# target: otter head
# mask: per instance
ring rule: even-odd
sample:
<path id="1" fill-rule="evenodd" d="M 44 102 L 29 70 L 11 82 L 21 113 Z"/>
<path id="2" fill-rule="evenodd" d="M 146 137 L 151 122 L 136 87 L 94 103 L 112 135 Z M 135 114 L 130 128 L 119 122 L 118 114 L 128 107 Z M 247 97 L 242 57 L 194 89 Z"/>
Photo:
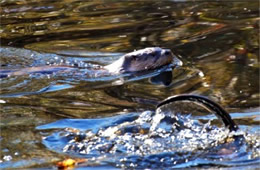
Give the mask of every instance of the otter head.
<path id="1" fill-rule="evenodd" d="M 175 56 L 174 56 L 170 49 L 164 49 L 157 47 L 149 47 L 151 48 L 147 48 L 129 53 L 123 56 L 119 59 L 113 63 L 105 67 L 108 71 L 114 73 L 135 72 L 154 69 L 165 65 L 173 63 L 177 63 L 177 59 L 179 63 L 180 60 Z"/>

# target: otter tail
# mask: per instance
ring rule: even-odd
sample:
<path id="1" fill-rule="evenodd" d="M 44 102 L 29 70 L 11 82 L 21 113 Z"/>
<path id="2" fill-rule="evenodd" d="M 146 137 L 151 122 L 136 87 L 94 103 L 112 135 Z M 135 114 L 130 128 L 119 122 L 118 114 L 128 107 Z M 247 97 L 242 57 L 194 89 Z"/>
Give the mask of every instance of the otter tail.
<path id="1" fill-rule="evenodd" d="M 168 104 L 173 102 L 186 100 L 196 102 L 203 104 L 207 108 L 213 111 L 217 117 L 221 119 L 224 124 L 230 131 L 234 131 L 238 130 L 238 126 L 236 124 L 232 119 L 228 112 L 225 111 L 220 105 L 209 99 L 205 97 L 197 95 L 183 94 L 180 95 L 172 96 L 164 100 L 157 105 L 157 109 L 158 108 L 166 104 Z"/>

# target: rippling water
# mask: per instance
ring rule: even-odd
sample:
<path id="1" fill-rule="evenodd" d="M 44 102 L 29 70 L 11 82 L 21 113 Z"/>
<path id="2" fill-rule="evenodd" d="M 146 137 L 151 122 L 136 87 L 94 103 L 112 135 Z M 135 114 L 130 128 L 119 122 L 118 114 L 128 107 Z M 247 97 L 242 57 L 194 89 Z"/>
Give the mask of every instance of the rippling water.
<path id="1" fill-rule="evenodd" d="M 93 160 L 88 164 L 83 164 L 82 167 L 93 166 L 108 168 L 134 165 L 132 166 L 156 168 L 162 164 L 156 163 L 152 166 L 151 160 L 158 163 L 163 158 L 166 167 L 186 167 L 202 165 L 206 166 L 256 168 L 259 163 L 259 10 L 259 1 L 219 1 L 213 2 L 195 1 L 85 1 L 65 0 L 61 1 L 37 0 L 2 0 L 1 5 L 1 25 L 0 29 L 1 43 L 0 51 L 1 61 L 1 69 L 17 69 L 48 64 L 65 63 L 78 66 L 99 65 L 105 65 L 114 61 L 127 52 L 153 46 L 158 46 L 171 49 L 183 62 L 183 66 L 172 71 L 173 75 L 168 86 L 153 83 L 151 78 L 160 72 L 154 72 L 140 76 L 128 77 L 122 81 L 122 77 L 104 76 L 96 78 L 84 77 L 89 73 L 87 69 L 80 69 L 76 70 L 77 77 L 71 74 L 57 75 L 36 74 L 1 78 L 0 100 L 1 104 L 1 147 L 0 168 L 49 168 L 55 166 L 56 162 L 68 157 L 81 158 L 86 156 L 64 151 L 63 148 L 68 145 L 70 134 L 85 133 L 109 126 L 113 127 L 116 120 L 120 120 L 117 124 L 139 120 L 137 116 L 149 112 L 153 112 L 156 104 L 161 100 L 172 95 L 187 93 L 204 95 L 214 100 L 226 108 L 239 126 L 245 137 L 247 144 L 235 145 L 241 147 L 236 149 L 239 154 L 235 156 L 220 158 L 214 149 L 204 148 L 209 154 L 199 155 L 200 160 L 194 158 L 199 156 L 192 151 L 188 152 L 173 150 L 166 154 L 154 149 L 155 157 L 150 151 L 143 155 L 142 159 L 134 152 L 125 156 L 122 163 L 119 155 L 114 155 L 113 159 L 97 161 Z M 194 115 L 190 109 L 192 116 L 186 119 L 208 121 L 212 119 L 212 114 Z M 194 146 L 186 140 L 174 140 L 183 147 Z M 201 143 L 196 143 L 200 139 L 194 138 L 197 149 Z M 175 132 L 175 137 L 183 135 L 179 132 Z M 219 143 L 219 139 L 207 138 Z M 198 134 L 185 132 L 189 135 L 195 136 Z M 225 129 L 219 129 L 225 136 Z M 145 136 L 139 136 L 143 139 L 148 140 Z M 177 145 L 171 147 L 176 149 Z M 120 136 L 125 139 L 125 135 Z M 205 143 L 205 139 L 200 140 Z"/>

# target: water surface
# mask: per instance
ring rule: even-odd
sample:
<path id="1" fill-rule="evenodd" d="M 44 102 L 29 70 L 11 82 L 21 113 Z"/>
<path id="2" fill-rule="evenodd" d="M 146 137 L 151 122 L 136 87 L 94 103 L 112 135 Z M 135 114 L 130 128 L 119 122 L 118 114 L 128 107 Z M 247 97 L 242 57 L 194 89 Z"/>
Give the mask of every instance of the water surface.
<path id="1" fill-rule="evenodd" d="M 144 111 L 154 111 L 156 103 L 172 95 L 187 93 L 204 95 L 219 103 L 228 110 L 247 138 L 248 145 L 240 147 L 239 153 L 243 153 L 246 148 L 249 154 L 232 157 L 234 162 L 228 162 L 229 158 L 225 157 L 223 161 L 213 156 L 211 161 L 192 159 L 196 155 L 176 151 L 178 154 L 170 153 L 161 157 L 167 159 L 176 158 L 176 167 L 185 167 L 198 166 L 213 167 L 256 168 L 259 158 L 259 114 L 259 1 L 220 1 L 216 2 L 194 1 L 87 1 L 64 0 L 60 1 L 39 0 L 19 1 L 3 0 L 1 4 L 1 25 L 0 29 L 1 43 L 0 53 L 1 57 L 1 69 L 13 69 L 65 62 L 79 66 L 98 65 L 105 65 L 114 61 L 127 52 L 153 46 L 158 46 L 171 49 L 184 63 L 183 67 L 174 70 L 171 84 L 167 86 L 151 83 L 150 78 L 154 75 L 133 78 L 128 81 L 123 81 L 118 77 L 88 78 L 84 76 L 88 70 L 79 70 L 76 77 L 71 74 L 61 75 L 40 74 L 1 78 L 1 159 L 1 168 L 47 168 L 54 167 L 57 162 L 69 157 L 78 158 L 83 156 L 73 153 L 63 152 L 62 140 L 58 134 L 67 134 L 66 127 L 74 128 L 84 131 L 97 129 L 103 126 L 102 122 L 107 121 L 109 125 L 114 126 L 113 122 L 119 114 L 125 120 L 133 121 Z M 106 168 L 121 167 L 116 165 L 119 159 L 112 160 L 81 165 L 85 167 L 94 166 Z M 202 115 L 194 115 L 190 118 L 208 121 L 213 117 L 213 113 L 206 113 Z M 148 154 L 142 161 L 145 168 L 147 160 L 158 159 Z M 135 154 L 128 154 L 130 164 L 136 160 Z M 181 153 L 182 157 L 192 161 L 178 161 L 176 156 Z M 50 139 L 56 135 L 56 140 L 46 142 L 45 138 Z M 212 162 L 217 159 L 216 164 Z"/>

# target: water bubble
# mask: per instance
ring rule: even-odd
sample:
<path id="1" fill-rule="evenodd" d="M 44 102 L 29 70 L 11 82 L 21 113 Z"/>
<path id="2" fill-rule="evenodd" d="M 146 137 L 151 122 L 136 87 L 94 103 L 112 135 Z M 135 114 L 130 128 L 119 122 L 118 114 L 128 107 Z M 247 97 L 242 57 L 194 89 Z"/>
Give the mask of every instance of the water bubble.
<path id="1" fill-rule="evenodd" d="M 141 41 L 140 39 L 141 42 L 147 41 L 147 37 L 141 37 Z"/>
<path id="2" fill-rule="evenodd" d="M 12 160 L 12 156 L 8 155 L 7 155 L 3 157 L 3 160 L 7 161 L 11 161 Z"/>
<path id="3" fill-rule="evenodd" d="M 0 103 L 4 104 L 5 103 L 7 102 L 5 100 L 1 100 L 0 98 Z"/>

